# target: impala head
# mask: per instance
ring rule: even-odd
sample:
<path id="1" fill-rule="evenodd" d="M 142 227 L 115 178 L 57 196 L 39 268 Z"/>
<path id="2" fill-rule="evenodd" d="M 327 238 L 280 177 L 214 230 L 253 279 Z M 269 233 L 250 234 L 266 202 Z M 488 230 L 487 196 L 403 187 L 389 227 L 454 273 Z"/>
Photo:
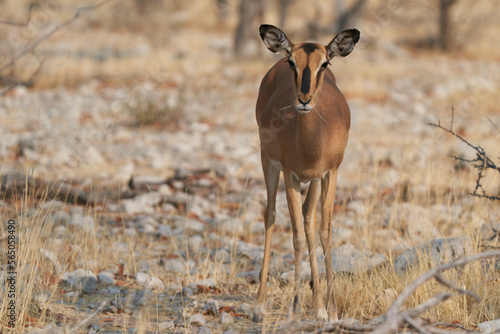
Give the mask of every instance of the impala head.
<path id="1" fill-rule="evenodd" d="M 287 61 L 293 74 L 295 91 L 295 99 L 294 103 L 296 108 L 299 113 L 305 114 L 315 108 L 317 99 L 321 90 L 324 76 L 324 72 L 333 57 L 339 56 L 344 57 L 351 53 L 359 39 L 360 35 L 359 31 L 355 29 L 346 30 L 340 33 L 326 46 L 314 43 L 309 43 L 293 44 L 287 37 L 283 31 L 276 27 L 271 25 L 260 25 L 260 35 L 267 48 L 274 53 L 281 52 L 287 57 Z"/>

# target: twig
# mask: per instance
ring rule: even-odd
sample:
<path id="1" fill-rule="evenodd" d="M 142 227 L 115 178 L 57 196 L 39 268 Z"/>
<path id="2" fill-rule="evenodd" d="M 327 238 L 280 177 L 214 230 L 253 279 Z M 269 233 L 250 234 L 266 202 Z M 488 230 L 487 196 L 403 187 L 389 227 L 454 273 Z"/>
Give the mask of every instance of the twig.
<path id="1" fill-rule="evenodd" d="M 434 278 L 440 283 L 444 285 L 450 289 L 456 291 L 460 294 L 464 294 L 470 297 L 475 299 L 478 303 L 480 302 L 480 298 L 477 294 L 467 290 L 463 289 L 448 281 L 443 278 L 440 274 L 436 274 Z"/>
<path id="2" fill-rule="evenodd" d="M 89 12 L 97 9 L 106 3 L 113 0 L 103 0 L 98 3 L 94 5 L 85 6 L 77 9 L 72 17 L 55 27 L 45 34 L 43 35 L 11 58 L 8 62 L 0 67 L 0 73 L 13 66 L 17 63 L 18 60 L 31 53 L 35 50 L 37 46 L 50 37 L 58 31 L 69 25 L 81 17 Z M 12 86 L 0 93 L 2 96 L 12 89 Z M 39 73 L 41 69 L 41 67 L 35 71 L 35 75 Z M 31 18 L 31 8 L 29 14 Z M 31 80 L 35 77 L 33 76 L 29 79 Z"/>
<path id="3" fill-rule="evenodd" d="M 459 139 L 464 143 L 476 151 L 476 159 L 467 159 L 460 157 L 449 155 L 454 159 L 468 163 L 477 170 L 478 175 L 477 176 L 475 188 L 473 192 L 467 194 L 469 195 L 481 198 L 485 198 L 491 200 L 500 200 L 499 196 L 490 195 L 486 193 L 485 189 L 483 187 L 482 182 L 485 176 L 485 172 L 487 169 L 491 169 L 495 170 L 500 173 L 500 166 L 496 165 L 491 158 L 488 157 L 485 151 L 481 146 L 472 144 L 455 132 L 453 130 L 453 126 L 454 110 L 452 107 L 452 118 L 451 120 L 450 129 L 443 127 L 440 122 L 436 123 L 429 123 L 430 126 L 433 126 L 443 130 Z"/>

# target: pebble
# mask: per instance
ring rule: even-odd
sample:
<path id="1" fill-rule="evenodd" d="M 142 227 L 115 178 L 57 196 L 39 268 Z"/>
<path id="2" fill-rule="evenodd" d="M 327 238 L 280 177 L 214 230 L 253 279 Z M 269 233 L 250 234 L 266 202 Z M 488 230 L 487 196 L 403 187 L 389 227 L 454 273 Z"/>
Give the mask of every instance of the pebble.
<path id="1" fill-rule="evenodd" d="M 236 332 L 232 329 L 230 329 L 222 333 L 225 334 L 237 334 L 237 332 Z"/>
<path id="2" fill-rule="evenodd" d="M 159 278 L 152 276 L 149 280 L 145 285 L 146 289 L 157 290 L 163 290 L 164 288 L 164 284 Z"/>
<path id="3" fill-rule="evenodd" d="M 233 318 L 229 313 L 223 312 L 222 312 L 221 317 L 221 323 L 225 325 L 233 323 Z"/>
<path id="4" fill-rule="evenodd" d="M 83 269 L 77 269 L 71 273 L 67 273 L 63 275 L 62 279 L 73 288 L 77 289 L 81 289 L 84 293 L 91 293 L 94 291 L 97 281 L 97 279 L 95 275 L 92 271 Z"/>
<path id="5" fill-rule="evenodd" d="M 202 313 L 198 313 L 194 315 L 187 320 L 188 324 L 192 324 L 198 326 L 205 326 L 207 322 L 205 318 Z"/>
<path id="6" fill-rule="evenodd" d="M 195 267 L 195 262 L 191 259 L 190 259 L 186 262 L 179 259 L 169 259 L 165 261 L 165 265 L 164 266 L 166 271 L 176 273 L 180 273 L 185 272 L 190 269 Z M 187 265 L 188 268 L 186 268 L 186 264 Z"/>
<path id="7" fill-rule="evenodd" d="M 114 277 L 113 273 L 107 272 L 100 272 L 97 277 L 98 280 L 103 283 L 112 285 L 113 283 L 114 285 Z"/>
<path id="8" fill-rule="evenodd" d="M 151 278 L 149 274 L 141 272 L 137 272 L 139 273 L 136 273 L 135 278 L 137 284 L 143 287 L 148 283 Z"/>
<path id="9" fill-rule="evenodd" d="M 172 321 L 165 321 L 167 322 L 162 322 L 158 324 L 158 330 L 161 332 L 165 332 L 165 331 L 174 329 L 174 322 Z"/>
<path id="10" fill-rule="evenodd" d="M 149 298 L 153 295 L 151 294 L 153 294 L 151 290 L 140 290 L 127 297 L 130 298 L 130 302 L 134 307 L 138 307 L 143 305 L 147 303 Z"/>
<path id="11" fill-rule="evenodd" d="M 210 328 L 206 326 L 203 326 L 199 328 L 198 329 L 196 333 L 199 334 L 211 334 L 213 333 L 211 329 Z"/>
<path id="12" fill-rule="evenodd" d="M 242 303 L 238 309 L 236 310 L 240 313 L 250 313 L 252 310 L 251 305 L 247 303 Z"/>
<path id="13" fill-rule="evenodd" d="M 182 291 L 182 286 L 178 284 L 173 283 L 169 283 L 171 284 L 166 285 L 164 291 L 168 294 L 174 294 L 178 293 Z"/>

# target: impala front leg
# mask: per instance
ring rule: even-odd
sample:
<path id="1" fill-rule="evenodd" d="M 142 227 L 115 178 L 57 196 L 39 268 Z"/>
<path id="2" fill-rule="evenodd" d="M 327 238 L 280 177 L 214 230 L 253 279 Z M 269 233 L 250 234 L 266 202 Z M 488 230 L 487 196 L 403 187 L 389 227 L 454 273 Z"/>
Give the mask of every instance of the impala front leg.
<path id="1" fill-rule="evenodd" d="M 319 180 L 313 180 L 310 184 L 306 199 L 305 200 L 302 209 L 304 217 L 305 229 L 307 239 L 309 254 L 309 260 L 311 269 L 313 297 L 313 307 L 319 320 L 327 321 L 328 317 L 320 287 L 317 258 L 316 257 L 316 232 L 317 210 L 317 206 L 321 191 L 321 184 Z"/>
<path id="2" fill-rule="evenodd" d="M 300 313 L 300 299 L 299 294 L 302 278 L 302 256 L 304 252 L 305 244 L 305 231 L 302 216 L 302 203 L 300 189 L 300 183 L 296 177 L 290 172 L 285 171 L 284 175 L 287 201 L 290 214 L 292 231 L 293 231 L 293 244 L 295 252 L 295 275 L 294 292 L 295 294 L 293 304 L 293 316 L 298 317 Z"/>
<path id="3" fill-rule="evenodd" d="M 265 311 L 265 303 L 267 295 L 267 286 L 270 256 L 272 236 L 274 228 L 275 218 L 275 207 L 278 183 L 279 182 L 280 170 L 274 166 L 264 154 L 261 154 L 262 163 L 267 193 L 267 205 L 264 213 L 265 225 L 265 241 L 263 262 L 260 274 L 260 286 L 258 291 L 257 302 L 253 317 L 254 322 L 262 322 Z"/>
<path id="4" fill-rule="evenodd" d="M 331 249 L 332 251 L 332 220 L 334 205 L 336 187 L 337 177 L 337 170 L 332 170 L 326 174 L 322 181 L 322 192 L 321 196 L 322 208 L 322 216 L 320 230 L 320 237 L 324 252 L 326 265 L 327 283 L 327 309 L 329 320 L 334 321 L 338 320 L 337 308 L 334 296 L 334 289 L 333 266 Z"/>

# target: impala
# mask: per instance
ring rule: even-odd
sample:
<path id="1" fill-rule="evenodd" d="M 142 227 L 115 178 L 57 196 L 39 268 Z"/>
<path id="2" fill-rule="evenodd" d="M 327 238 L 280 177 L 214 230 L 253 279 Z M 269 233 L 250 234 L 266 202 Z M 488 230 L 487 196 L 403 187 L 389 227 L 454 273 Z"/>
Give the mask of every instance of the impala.
<path id="1" fill-rule="evenodd" d="M 299 288 L 302 276 L 301 263 L 307 239 L 312 278 L 313 306 L 317 317 L 322 320 L 338 320 L 337 309 L 334 297 L 333 267 L 331 250 L 332 244 L 332 232 L 331 223 L 333 212 L 338 169 L 343 159 L 350 126 L 350 110 L 344 97 L 336 85 L 335 77 L 328 67 L 332 58 L 339 56 L 344 57 L 351 53 L 361 34 L 355 29 L 346 30 L 340 33 L 326 46 L 313 43 L 293 44 L 282 30 L 271 25 L 260 25 L 260 35 L 267 48 L 274 53 L 280 52 L 286 55 L 270 69 L 261 82 L 256 108 L 256 116 L 261 144 L 261 158 L 267 193 L 267 203 L 264 214 L 265 226 L 265 247 L 254 319 L 257 323 L 262 320 L 265 310 L 272 233 L 274 228 L 276 196 L 280 173 L 283 172 L 288 206 L 290 214 L 295 255 L 295 270 L 294 297 L 290 311 L 294 317 L 300 314 Z M 317 204 L 321 197 L 321 208 L 320 238 L 325 256 L 327 285 L 326 308 L 320 288 L 316 250 L 316 236 Z M 303 205 L 300 189 L 300 182 L 311 182 Z"/>

